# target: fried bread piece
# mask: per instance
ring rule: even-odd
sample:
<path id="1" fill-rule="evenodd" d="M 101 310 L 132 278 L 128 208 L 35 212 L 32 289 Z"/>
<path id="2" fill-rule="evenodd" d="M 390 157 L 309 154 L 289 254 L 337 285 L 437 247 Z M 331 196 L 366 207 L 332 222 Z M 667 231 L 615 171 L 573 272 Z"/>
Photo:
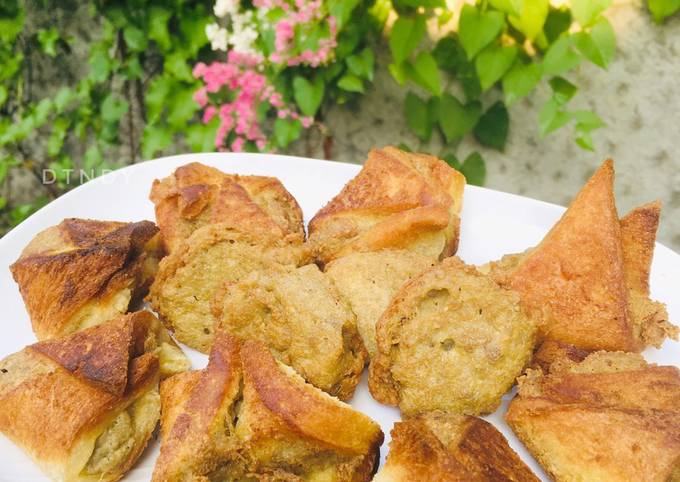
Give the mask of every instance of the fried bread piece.
<path id="1" fill-rule="evenodd" d="M 369 388 L 375 399 L 382 403 L 396 405 L 407 415 L 432 410 L 443 410 L 470 415 L 493 412 L 499 405 L 502 395 L 510 389 L 516 378 L 523 370 L 533 351 L 535 326 L 520 309 L 518 294 L 500 288 L 494 281 L 453 256 L 426 271 L 403 286 L 379 320 L 376 328 L 378 354 L 371 362 L 369 373 Z"/>
<path id="2" fill-rule="evenodd" d="M 18 285 L 31 319 L 33 330 L 39 340 L 62 336 L 103 322 L 115 316 L 126 312 L 131 301 L 145 294 L 155 274 L 161 253 L 158 229 L 153 223 L 146 221 L 131 223 L 77 219 L 64 219 L 61 223 L 39 233 L 24 249 L 20 257 L 10 268 L 13 276 Z"/>
<path id="3" fill-rule="evenodd" d="M 373 251 L 383 249 L 406 249 L 432 257 L 445 257 L 455 253 L 458 244 L 460 216 L 465 179 L 462 174 L 451 168 L 444 162 L 432 156 L 405 152 L 393 147 L 387 147 L 382 149 L 373 149 L 359 174 L 345 185 L 341 192 L 314 216 L 309 225 L 309 239 L 317 251 L 318 260 L 324 263 L 353 252 Z"/>
<path id="4" fill-rule="evenodd" d="M 161 426 L 161 451 L 151 480 L 167 482 L 206 480 L 319 481 L 370 481 L 383 437 L 379 425 L 347 405 L 308 384 L 289 367 L 277 362 L 262 343 L 254 340 L 241 342 L 236 338 L 218 331 L 206 369 L 178 375 L 163 382 L 161 391 L 163 411 Z"/>
<path id="5" fill-rule="evenodd" d="M 620 352 L 595 352 L 579 363 L 567 363 L 548 374 L 535 370 L 528 370 L 527 374 L 519 379 L 519 393 L 510 404 L 506 419 L 512 429 L 549 474 L 558 482 L 565 481 L 621 482 L 633 480 L 643 482 L 676 480 L 680 472 L 680 372 L 677 367 L 648 365 L 640 355 Z"/>
<path id="6" fill-rule="evenodd" d="M 213 313 L 216 319 L 216 330 L 223 330 L 240 338 L 261 340 L 269 348 L 277 359 L 295 369 L 307 382 L 343 400 L 351 398 L 358 383 L 366 361 L 367 355 L 356 327 L 356 318 L 348 303 L 338 292 L 328 277 L 312 264 L 295 269 L 271 269 L 255 272 L 239 282 L 229 284 L 217 298 Z"/>
<path id="7" fill-rule="evenodd" d="M 396 423 L 391 433 L 392 437 L 386 463 L 374 478 L 374 482 L 428 482 L 432 481 L 451 482 L 538 482 L 539 480 L 524 463 L 509 445 L 505 438 L 494 426 L 480 418 L 444 412 L 430 412 Z"/>
<path id="8" fill-rule="evenodd" d="M 179 351 L 168 366 L 163 366 L 163 328 L 153 315 L 146 311 L 120 317 L 65 337 L 36 343 L 0 361 L 0 430 L 31 457 L 49 477 L 56 481 L 114 481 L 120 479 L 138 458 L 149 440 L 160 416 L 159 378 L 163 372 L 171 374 L 176 372 L 178 360 L 185 356 Z"/>
<path id="9" fill-rule="evenodd" d="M 304 247 L 292 245 L 272 237 L 265 237 L 235 230 L 220 224 L 210 224 L 197 230 L 177 249 L 161 261 L 158 274 L 151 288 L 148 299 L 160 318 L 175 335 L 178 340 L 202 352 L 208 352 L 213 338 L 214 319 L 211 312 L 211 304 L 216 294 L 225 282 L 236 281 L 254 271 L 277 265 L 287 265 L 296 266 L 305 260 Z"/>
<path id="10" fill-rule="evenodd" d="M 650 344 L 659 346 L 667 336 L 677 337 L 677 328 L 668 323 L 664 306 L 649 300 L 648 281 L 659 212 L 658 204 L 650 204 L 637 209 L 619 222 L 613 192 L 613 166 L 610 159 L 604 163 L 583 188 L 559 221 L 550 231 L 539 245 L 525 253 L 505 258 L 501 262 L 491 266 L 491 275 L 502 285 L 519 293 L 524 307 L 533 318 L 539 321 L 539 338 L 552 340 L 590 351 L 603 349 L 608 350 L 638 351 Z"/>
<path id="11" fill-rule="evenodd" d="M 179 248 L 183 240 L 187 239 L 194 231 L 203 226 L 219 223 L 228 227 L 255 234 L 264 233 L 296 243 L 302 243 L 305 237 L 302 213 L 297 202 L 278 179 L 272 177 L 225 174 L 217 169 L 195 162 L 177 168 L 173 174 L 161 180 L 155 180 L 149 197 L 155 206 L 156 218 L 162 233 L 166 251 L 171 252 Z"/>
<path id="12" fill-rule="evenodd" d="M 371 357 L 375 356 L 377 350 L 376 343 L 375 325 L 393 297 L 404 283 L 436 263 L 436 258 L 431 258 L 412 251 L 400 250 L 383 250 L 363 253 L 353 253 L 333 261 L 325 267 L 325 271 L 343 296 L 348 299 L 357 318 L 357 326 L 363 342 Z"/>

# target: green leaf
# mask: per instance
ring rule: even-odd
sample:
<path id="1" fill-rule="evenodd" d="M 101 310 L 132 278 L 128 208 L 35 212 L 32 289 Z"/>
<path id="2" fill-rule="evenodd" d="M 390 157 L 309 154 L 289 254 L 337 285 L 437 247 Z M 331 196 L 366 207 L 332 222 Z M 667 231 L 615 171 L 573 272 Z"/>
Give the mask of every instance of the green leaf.
<path id="1" fill-rule="evenodd" d="M 186 141 L 192 152 L 210 152 L 215 150 L 215 140 L 220 121 L 218 116 L 216 116 L 207 124 L 197 123 L 193 123 L 187 126 L 186 133 Z"/>
<path id="2" fill-rule="evenodd" d="M 483 145 L 502 151 L 506 143 L 508 133 L 509 119 L 507 108 L 501 101 L 497 101 L 481 116 L 474 130 L 475 139 Z"/>
<path id="3" fill-rule="evenodd" d="M 397 9 L 406 7 L 417 8 L 421 7 L 426 8 L 430 8 L 445 7 L 445 0 L 393 0 L 393 4 Z"/>
<path id="4" fill-rule="evenodd" d="M 490 0 L 489 3 L 495 8 L 507 14 L 515 15 L 519 15 L 521 13 L 523 2 L 522 0 Z"/>
<path id="5" fill-rule="evenodd" d="M 101 105 L 101 116 L 104 121 L 113 123 L 114 122 L 118 122 L 123 115 L 127 112 L 129 107 L 128 102 L 119 98 L 115 93 L 110 93 L 104 100 Z"/>
<path id="6" fill-rule="evenodd" d="M 164 7 L 152 6 L 149 10 L 147 18 L 148 20 L 148 37 L 156 42 L 161 51 L 167 51 L 171 46 L 171 40 L 168 28 L 168 22 L 173 13 Z"/>
<path id="7" fill-rule="evenodd" d="M 164 108 L 166 99 L 169 96 L 171 88 L 171 79 L 163 74 L 154 78 L 147 88 L 145 98 L 145 103 L 147 111 L 147 115 L 149 123 L 153 123 L 158 119 Z"/>
<path id="8" fill-rule="evenodd" d="M 0 107 L 2 107 L 5 103 L 8 97 L 8 92 L 5 86 L 1 85 L 0 86 Z"/>
<path id="9" fill-rule="evenodd" d="M 194 78 L 193 77 L 192 72 L 187 60 L 181 51 L 174 51 L 164 57 L 164 72 L 169 74 L 178 79 L 187 82 L 193 82 Z"/>
<path id="10" fill-rule="evenodd" d="M 611 25 L 607 19 L 603 17 L 591 28 L 590 32 L 578 32 L 575 36 L 575 45 L 584 57 L 605 70 L 615 55 L 616 43 L 615 33 Z"/>
<path id="11" fill-rule="evenodd" d="M 5 197 L 1 197 L 0 195 L 0 210 L 4 210 L 7 205 L 7 200 Z"/>
<path id="12" fill-rule="evenodd" d="M 650 11 L 654 19 L 657 23 L 661 23 L 663 21 L 668 17 L 676 13 L 680 8 L 680 0 L 647 0 L 647 4 Z"/>
<path id="13" fill-rule="evenodd" d="M 337 84 L 340 89 L 350 92 L 357 92 L 362 93 L 364 92 L 364 88 L 362 80 L 358 77 L 352 74 L 346 74 L 340 78 Z"/>
<path id="14" fill-rule="evenodd" d="M 487 90 L 500 80 L 512 65 L 517 54 L 517 47 L 514 45 L 508 47 L 492 46 L 486 47 L 477 57 L 475 63 L 476 71 L 483 91 Z"/>
<path id="15" fill-rule="evenodd" d="M 187 124 L 190 119 L 194 116 L 195 112 L 199 109 L 199 105 L 193 100 L 193 88 L 189 87 L 182 89 L 176 89 L 167 100 L 168 113 L 167 118 L 168 124 L 178 130 Z"/>
<path id="16" fill-rule="evenodd" d="M 481 12 L 477 7 L 467 4 L 465 4 L 461 10 L 459 22 L 459 39 L 467 55 L 468 59 L 472 59 L 479 52 L 493 41 L 500 33 L 505 25 L 505 20 L 502 12 L 494 11 Z"/>
<path id="17" fill-rule="evenodd" d="M 539 113 L 539 135 L 544 136 L 567 124 L 571 120 L 571 116 L 566 112 L 561 109 L 560 105 L 556 102 L 554 98 L 551 98 L 541 109 Z"/>
<path id="18" fill-rule="evenodd" d="M 358 54 L 347 57 L 346 62 L 350 72 L 360 78 L 372 81 L 374 72 L 374 55 L 372 50 L 367 47 Z"/>
<path id="19" fill-rule="evenodd" d="M 349 20 L 354 10 L 359 3 L 359 0 L 331 0 L 327 2 L 329 13 L 336 19 L 339 29 L 342 29 Z"/>
<path id="20" fill-rule="evenodd" d="M 147 45 L 147 40 L 144 31 L 138 28 L 133 25 L 127 25 L 123 31 L 123 37 L 125 41 L 127 46 L 133 51 L 140 52 L 146 49 Z"/>
<path id="21" fill-rule="evenodd" d="M 406 64 L 406 70 L 410 79 L 431 93 L 438 96 L 441 95 L 441 81 L 439 71 L 435 60 L 431 53 L 424 51 L 417 56 L 415 61 L 411 64 Z"/>
<path id="22" fill-rule="evenodd" d="M 57 113 L 62 113 L 74 99 L 75 99 L 76 95 L 74 91 L 66 87 L 62 87 L 57 93 L 54 99 L 54 105 Z M 3 104 L 0 100 L 0 106 Z"/>
<path id="23" fill-rule="evenodd" d="M 414 18 L 400 16 L 395 22 L 390 33 L 389 44 L 392 55 L 396 64 L 402 63 L 411 53 L 416 47 L 425 34 L 426 28 L 424 16 L 419 15 Z"/>
<path id="24" fill-rule="evenodd" d="M 465 52 L 460 43 L 456 35 L 449 35 L 439 40 L 432 52 L 432 53 L 439 68 L 452 74 L 455 74 L 464 65 L 469 63 Z"/>
<path id="25" fill-rule="evenodd" d="M 567 80 L 562 77 L 553 77 L 549 82 L 550 86 L 553 91 L 553 98 L 558 105 L 561 106 L 565 105 L 575 94 L 577 91 L 577 87 L 573 84 Z"/>
<path id="26" fill-rule="evenodd" d="M 465 176 L 467 183 L 474 185 L 482 186 L 485 182 L 486 174 L 486 168 L 485 163 L 481 155 L 475 151 L 468 155 L 462 164 L 460 168 L 461 173 Z"/>
<path id="27" fill-rule="evenodd" d="M 522 5 L 521 14 L 518 16 L 510 16 L 509 21 L 514 27 L 525 35 L 527 39 L 533 41 L 539 33 L 541 33 L 548 14 L 549 0 L 525 0 Z"/>
<path id="28" fill-rule="evenodd" d="M 582 110 L 578 110 L 571 113 L 571 117 L 577 122 L 577 127 L 582 130 L 586 130 L 590 131 L 604 127 L 606 125 L 604 121 L 596 114 L 594 112 Z"/>
<path id="29" fill-rule="evenodd" d="M 89 77 L 96 83 L 100 83 L 106 81 L 111 71 L 112 64 L 107 52 L 96 50 L 91 53 L 89 61 L 90 70 Z"/>
<path id="30" fill-rule="evenodd" d="M 171 131 L 165 127 L 151 124 L 147 124 L 144 130 L 142 138 L 142 156 L 146 159 L 150 159 L 154 157 L 156 153 L 170 146 L 173 138 Z"/>
<path id="31" fill-rule="evenodd" d="M 548 43 L 553 43 L 560 35 L 568 30 L 572 22 L 572 18 L 570 10 L 567 8 L 553 8 L 551 7 L 545 22 L 543 30 L 546 36 Z"/>
<path id="32" fill-rule="evenodd" d="M 49 156 L 56 156 L 60 151 L 63 145 L 70 122 L 69 119 L 62 117 L 58 117 L 52 124 L 52 130 L 47 143 L 47 151 Z"/>
<path id="33" fill-rule="evenodd" d="M 56 45 L 60 37 L 58 31 L 55 27 L 51 27 L 48 29 L 38 29 L 38 40 L 40 44 L 42 51 L 51 57 L 56 57 Z"/>
<path id="34" fill-rule="evenodd" d="M 180 30 L 182 34 L 183 40 L 182 46 L 191 58 L 195 58 L 199 49 L 209 42 L 205 33 L 205 26 L 212 21 L 211 17 L 204 14 L 202 9 L 198 8 L 192 12 L 184 11 L 180 18 Z"/>
<path id="35" fill-rule="evenodd" d="M 510 105 L 517 100 L 527 95 L 533 90 L 540 80 L 542 73 L 540 65 L 533 62 L 526 64 L 518 60 L 503 78 L 503 90 L 506 104 Z"/>
<path id="36" fill-rule="evenodd" d="M 445 154 L 440 158 L 443 160 L 451 167 L 456 170 L 460 171 L 461 167 L 460 161 L 458 159 L 456 155 L 452 153 L 447 153 L 449 154 Z"/>
<path id="37" fill-rule="evenodd" d="M 97 170 L 104 162 L 103 155 L 97 143 L 95 143 L 89 147 L 85 153 L 84 157 L 84 161 L 83 168 L 89 172 L 93 172 Z"/>
<path id="38" fill-rule="evenodd" d="M 274 124 L 274 137 L 278 146 L 285 149 L 290 143 L 299 138 L 302 130 L 302 123 L 298 120 L 277 118 Z"/>
<path id="39" fill-rule="evenodd" d="M 399 64 L 391 63 L 388 65 L 388 69 L 393 78 L 401 85 L 404 85 L 407 79 L 407 73 L 406 68 L 404 63 Z"/>
<path id="40" fill-rule="evenodd" d="M 571 7 L 572 13 L 576 21 L 583 27 L 589 27 L 600 15 L 600 14 L 610 6 L 612 0 L 571 0 Z"/>
<path id="41" fill-rule="evenodd" d="M 561 37 L 554 43 L 551 46 L 546 53 L 543 63 L 543 72 L 550 75 L 558 75 L 574 68 L 580 63 L 581 58 L 573 49 L 574 37 L 565 35 Z"/>
<path id="42" fill-rule="evenodd" d="M 405 99 L 404 106 L 404 114 L 407 120 L 407 124 L 411 130 L 422 142 L 428 142 L 431 136 L 433 122 L 430 115 L 430 111 L 426 102 L 414 93 L 408 92 Z"/>
<path id="43" fill-rule="evenodd" d="M 325 85 L 321 76 L 316 76 L 311 82 L 303 77 L 299 76 L 295 76 L 293 80 L 293 96 L 302 113 L 306 116 L 314 116 L 320 106 L 323 99 L 325 89 Z"/>
<path id="44" fill-rule="evenodd" d="M 445 92 L 441 98 L 439 108 L 438 117 L 439 125 L 448 144 L 449 143 L 460 138 L 474 128 L 478 121 L 481 115 L 481 105 L 478 101 L 473 101 L 464 106 L 457 98 Z"/>

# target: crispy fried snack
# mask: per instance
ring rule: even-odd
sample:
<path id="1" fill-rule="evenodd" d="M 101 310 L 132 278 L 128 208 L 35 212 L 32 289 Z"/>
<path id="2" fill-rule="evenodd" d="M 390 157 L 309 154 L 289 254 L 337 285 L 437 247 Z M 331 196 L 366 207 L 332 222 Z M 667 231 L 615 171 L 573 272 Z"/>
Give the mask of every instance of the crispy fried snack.
<path id="1" fill-rule="evenodd" d="M 501 288 L 489 278 L 456 258 L 447 258 L 438 265 L 426 271 L 403 286 L 379 320 L 376 328 L 378 353 L 370 364 L 369 387 L 374 398 L 381 403 L 396 405 L 407 415 L 432 410 L 443 410 L 472 415 L 492 412 L 497 408 L 503 394 L 509 390 L 531 356 L 534 344 L 535 326 L 520 309 L 518 295 Z"/>
<path id="2" fill-rule="evenodd" d="M 262 341 L 272 352 L 277 359 L 295 369 L 307 382 L 343 400 L 351 398 L 358 383 L 366 361 L 367 355 L 356 327 L 356 318 L 348 303 L 338 292 L 326 275 L 320 271 L 316 265 L 312 264 L 296 269 L 271 269 L 253 273 L 238 283 L 228 283 L 223 292 L 218 294 L 213 311 L 216 321 L 216 330 L 222 330 L 242 338 Z"/>
<path id="3" fill-rule="evenodd" d="M 431 412 L 396 423 L 391 433 L 392 439 L 386 463 L 374 478 L 374 482 L 537 482 L 540 481 L 524 463 L 509 445 L 505 438 L 493 425 L 479 418 L 443 412 Z"/>
<path id="4" fill-rule="evenodd" d="M 171 375 L 189 364 L 177 347 L 169 351 L 164 340 L 167 334 L 155 317 L 147 312 L 139 312 L 115 319 L 65 337 L 37 343 L 0 361 L 0 430 L 31 457 L 49 477 L 56 481 L 114 481 L 120 479 L 138 458 L 149 440 L 160 416 L 159 378 L 163 372 Z"/>
<path id="5" fill-rule="evenodd" d="M 161 393 L 163 412 L 161 424 L 161 453 L 156 463 L 152 482 L 167 482 L 217 480 L 238 480 L 287 481 L 320 480 L 357 482 L 370 480 L 383 438 L 379 425 L 347 405 L 308 384 L 290 368 L 276 361 L 262 343 L 252 340 L 241 343 L 237 338 L 218 332 L 206 369 L 178 375 L 163 382 Z"/>
<path id="6" fill-rule="evenodd" d="M 382 250 L 362 253 L 352 253 L 331 262 L 325 267 L 325 272 L 331 279 L 342 295 L 350 302 L 352 309 L 357 317 L 357 326 L 363 342 L 371 357 L 377 353 L 375 327 L 377 322 L 393 297 L 403 284 L 436 263 L 436 258 L 431 258 L 412 251 L 400 250 Z"/>
<path id="7" fill-rule="evenodd" d="M 297 202 L 278 179 L 271 177 L 225 174 L 217 169 L 195 162 L 180 167 L 171 175 L 161 180 L 155 180 L 149 197 L 155 206 L 156 218 L 162 233 L 166 252 L 172 252 L 180 247 L 181 243 L 200 227 L 218 223 L 234 229 L 255 234 L 263 233 L 299 244 L 305 239 L 302 212 Z"/>
<path id="8" fill-rule="evenodd" d="M 42 231 L 25 247 L 20 257 L 10 268 L 22 295 L 32 322 L 32 328 L 38 339 L 42 340 L 65 335 L 103 322 L 115 316 L 126 312 L 131 300 L 144 295 L 157 269 L 160 252 L 158 228 L 149 221 L 127 223 L 78 219 L 65 219 L 59 224 Z"/>
<path id="9" fill-rule="evenodd" d="M 528 370 L 527 375 L 519 379 L 519 393 L 509 406 L 506 419 L 517 435 L 549 474 L 557 481 L 602 481 L 611 482 L 638 481 L 642 482 L 679 480 L 680 472 L 680 372 L 677 367 L 648 365 L 640 355 L 620 352 L 595 352 L 579 363 L 566 363 L 548 375 L 536 370 Z"/>
<path id="10" fill-rule="evenodd" d="M 392 147 L 371 150 L 362 171 L 344 187 L 342 191 L 314 216 L 309 225 L 310 241 L 316 249 L 318 261 L 325 263 L 353 252 L 373 251 L 383 249 L 408 249 L 430 257 L 445 257 L 455 253 L 458 243 L 460 216 L 465 179 L 461 174 L 439 159 L 428 155 L 408 153 Z"/>
<path id="11" fill-rule="evenodd" d="M 519 293 L 524 307 L 532 317 L 539 321 L 539 338 L 553 340 L 587 350 L 612 350 L 639 351 L 649 345 L 660 346 L 666 337 L 677 338 L 678 329 L 669 323 L 664 305 L 649 300 L 648 280 L 659 216 L 659 205 L 654 203 L 639 207 L 619 222 L 615 205 L 613 190 L 613 165 L 609 159 L 592 177 L 577 196 L 563 216 L 538 246 L 525 253 L 504 258 L 501 262 L 491 265 L 492 276 L 502 285 Z"/>
<path id="12" fill-rule="evenodd" d="M 234 230 L 222 224 L 211 224 L 198 229 L 177 249 L 161 261 L 157 277 L 151 287 L 148 299 L 167 327 L 173 331 L 178 340 L 197 350 L 208 352 L 212 343 L 214 319 L 211 312 L 211 305 L 216 294 L 225 282 L 238 281 L 253 271 L 279 265 L 297 266 L 306 260 L 305 249 L 276 239 Z"/>

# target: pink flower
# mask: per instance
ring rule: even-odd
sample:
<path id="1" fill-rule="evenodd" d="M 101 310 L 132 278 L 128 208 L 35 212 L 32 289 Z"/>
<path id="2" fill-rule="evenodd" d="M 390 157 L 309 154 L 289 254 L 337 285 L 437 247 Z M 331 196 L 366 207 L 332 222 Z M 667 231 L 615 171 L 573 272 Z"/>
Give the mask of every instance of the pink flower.
<path id="1" fill-rule="evenodd" d="M 306 116 L 300 118 L 301 123 L 304 128 L 308 128 L 312 125 L 314 121 L 313 117 Z"/>
<path id="2" fill-rule="evenodd" d="M 236 137 L 232 143 L 231 146 L 231 150 L 234 152 L 242 152 L 243 150 L 244 145 L 245 141 L 242 137 Z"/>
<path id="3" fill-rule="evenodd" d="M 194 93 L 193 97 L 194 101 L 198 103 L 201 107 L 205 107 L 208 102 L 208 98 L 206 88 L 201 88 Z"/>
<path id="4" fill-rule="evenodd" d="M 205 124 L 209 123 L 216 114 L 217 113 L 217 109 L 213 106 L 208 106 L 205 110 L 202 118 L 202 122 Z"/>

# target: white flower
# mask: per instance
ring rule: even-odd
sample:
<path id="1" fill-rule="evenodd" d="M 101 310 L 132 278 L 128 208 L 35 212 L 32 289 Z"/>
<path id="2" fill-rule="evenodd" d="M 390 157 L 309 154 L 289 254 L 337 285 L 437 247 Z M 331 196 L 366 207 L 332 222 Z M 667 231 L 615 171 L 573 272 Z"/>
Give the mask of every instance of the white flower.
<path id="1" fill-rule="evenodd" d="M 211 43 L 211 48 L 214 50 L 219 50 L 226 51 L 228 43 L 228 33 L 226 29 L 222 28 L 216 23 L 206 24 L 205 31 L 206 35 L 208 39 Z"/>
<path id="2" fill-rule="evenodd" d="M 233 32 L 229 40 L 229 44 L 232 45 L 234 50 L 240 53 L 257 54 L 257 51 L 255 50 L 254 43 L 258 36 L 258 33 L 253 22 L 253 15 L 252 11 L 247 11 L 243 13 L 236 13 L 232 15 L 232 26 Z"/>
<path id="3" fill-rule="evenodd" d="M 222 18 L 228 15 L 232 15 L 238 12 L 239 4 L 239 0 L 216 0 L 214 7 L 214 12 L 216 16 Z"/>

